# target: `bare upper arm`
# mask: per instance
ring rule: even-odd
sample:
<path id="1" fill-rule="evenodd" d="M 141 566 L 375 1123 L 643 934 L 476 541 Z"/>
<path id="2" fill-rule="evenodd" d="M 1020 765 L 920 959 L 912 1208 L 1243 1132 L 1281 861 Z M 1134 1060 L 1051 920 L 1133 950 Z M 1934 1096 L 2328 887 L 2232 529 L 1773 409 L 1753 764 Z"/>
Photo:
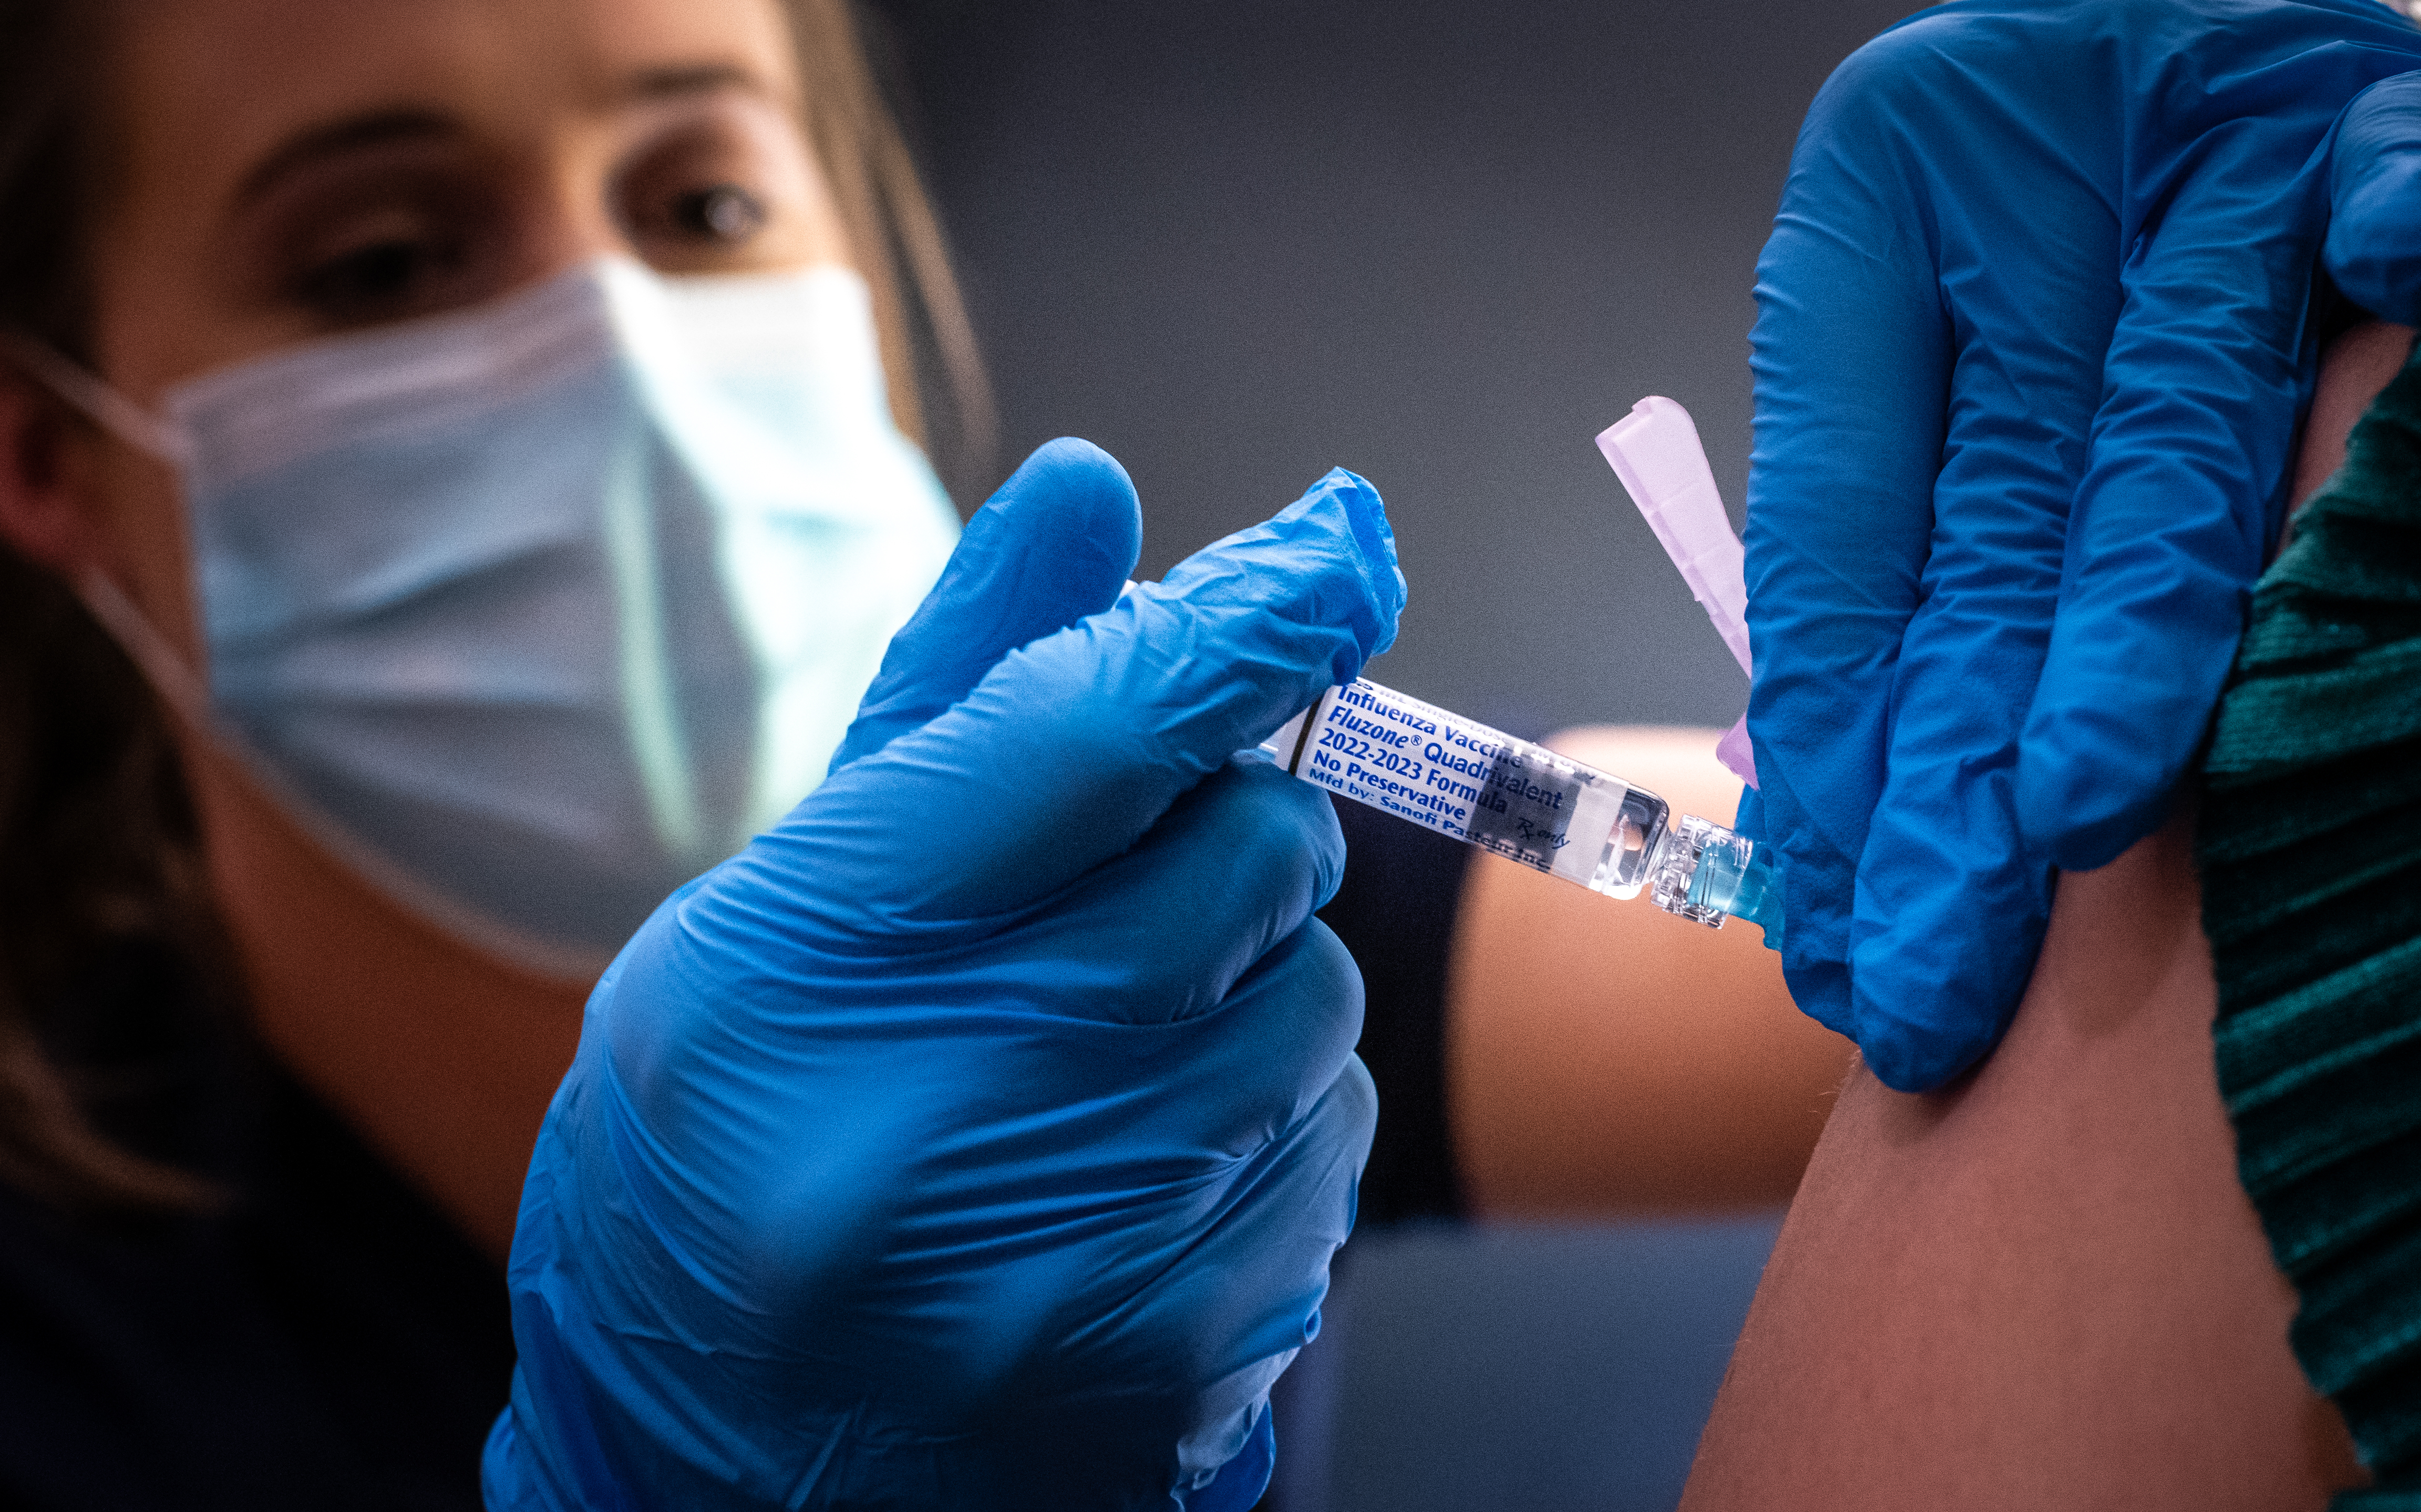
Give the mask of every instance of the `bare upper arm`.
<path id="1" fill-rule="evenodd" d="M 1971 1079 L 1931 1097 L 1904 1097 L 1856 1072 L 1825 1130 L 1766 1274 L 1705 1436 L 1685 1508 L 1967 1507 L 2318 1508 L 2363 1475 L 2335 1409 L 2312 1391 L 2287 1345 L 2295 1302 L 2235 1174 L 2234 1139 L 2219 1097 L 2211 1032 L 2217 999 L 2191 856 L 2191 814 L 2103 869 L 2063 876 L 2040 959 L 2007 1040 Z M 2299 505 L 2339 466 L 2351 426 L 2412 351 L 2411 329 L 2369 325 L 2333 345 L 2317 389 L 2292 492 Z"/>
<path id="2" fill-rule="evenodd" d="M 1724 1508 L 2319 1508 L 2361 1474 L 2333 1409 L 2308 1387 L 2287 1346 L 2293 1301 L 2234 1173 L 2232 1135 L 2218 1097 L 2210 1030 L 2216 1001 L 2191 855 L 2190 818 L 2181 818 L 2100 871 L 2063 876 L 2040 961 L 2007 1040 L 1975 1075 L 1948 1091 L 1922 1097 L 1892 1093 L 1862 1070 L 1851 1079 L 1785 1226 L 1703 1442 L 1684 1507 L 1702 1512 Z"/>
<path id="3" fill-rule="evenodd" d="M 1848 1043 L 1797 1012 L 1757 927 L 1736 922 L 1718 931 L 1683 922 L 1639 900 L 1619 902 L 1485 854 L 1476 854 L 1459 917 L 1450 973 L 1448 1086 L 1458 1160 L 1476 1208 L 1492 1216 L 1685 1211 L 1788 1202 L 1850 1059 Z M 1589 725 L 1551 738 L 1551 746 L 1661 794 L 1677 809 L 1729 822 L 1742 785 L 1713 758 L 1717 730 Z"/>

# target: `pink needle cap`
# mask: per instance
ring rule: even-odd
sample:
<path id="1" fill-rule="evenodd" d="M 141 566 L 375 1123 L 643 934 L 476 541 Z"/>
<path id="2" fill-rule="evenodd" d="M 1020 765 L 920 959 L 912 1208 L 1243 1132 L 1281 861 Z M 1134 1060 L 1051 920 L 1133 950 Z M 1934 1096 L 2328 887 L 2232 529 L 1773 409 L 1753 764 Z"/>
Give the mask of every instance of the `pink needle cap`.
<path id="1" fill-rule="evenodd" d="M 1599 434 L 1596 443 L 1745 674 L 1751 671 L 1750 645 L 1745 621 L 1744 559 L 1742 544 L 1732 530 L 1694 424 L 1685 408 L 1669 398 L 1651 396 L 1637 402 L 1629 414 Z M 1743 716 L 1717 745 L 1719 759 L 1752 787 L 1757 784 Z"/>

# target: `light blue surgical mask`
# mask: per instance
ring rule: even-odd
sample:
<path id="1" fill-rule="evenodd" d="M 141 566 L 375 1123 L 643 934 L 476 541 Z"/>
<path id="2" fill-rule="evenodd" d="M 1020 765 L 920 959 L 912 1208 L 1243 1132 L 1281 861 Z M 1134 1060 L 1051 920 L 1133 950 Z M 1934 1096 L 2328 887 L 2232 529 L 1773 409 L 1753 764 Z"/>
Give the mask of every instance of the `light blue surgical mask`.
<path id="1" fill-rule="evenodd" d="M 893 423 L 865 283 L 834 266 L 781 274 L 666 278 L 619 257 L 601 259 L 487 306 L 291 349 L 179 384 L 154 416 L 52 356 L 30 365 L 114 432 L 173 462 L 184 482 L 208 666 L 197 679 L 106 583 L 86 596 L 166 695 L 216 732 L 324 842 L 408 906 L 493 951 L 558 973 L 592 970 L 679 883 L 731 853 L 819 783 L 888 641 L 940 574 L 958 520 L 924 457 Z"/>

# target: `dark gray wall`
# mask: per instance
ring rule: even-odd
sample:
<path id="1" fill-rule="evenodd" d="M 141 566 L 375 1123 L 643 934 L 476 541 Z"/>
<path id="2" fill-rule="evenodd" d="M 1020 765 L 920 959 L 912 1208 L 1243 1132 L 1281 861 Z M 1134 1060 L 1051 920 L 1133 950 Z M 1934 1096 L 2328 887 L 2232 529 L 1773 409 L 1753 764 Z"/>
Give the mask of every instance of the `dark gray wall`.
<path id="1" fill-rule="evenodd" d="M 1147 511 L 1145 575 L 1284 504 L 1332 463 L 1364 472 L 1387 497 L 1413 590 L 1400 641 L 1372 675 L 1463 712 L 1532 731 L 1588 720 L 1728 724 L 1743 706 L 1744 683 L 1590 443 L 1638 397 L 1662 392 L 1691 408 L 1737 520 L 1749 441 L 1746 347 L 1754 268 L 1802 113 L 1832 66 L 1911 7 L 1903 0 L 1776 4 L 1236 0 L 1215 5 L 1065 0 L 893 0 L 886 9 L 935 188 L 956 242 L 1003 399 L 1005 443 L 992 477 L 1049 436 L 1074 432 L 1109 447 L 1134 474 Z"/>
<path id="2" fill-rule="evenodd" d="M 1781 1219 L 1778 1213 L 1588 1228 L 1523 1225 L 1474 1228 L 1418 1227 L 1356 1237 L 1339 1294 L 1341 1355 L 1322 1364 L 1336 1377 L 1321 1485 L 1289 1450 L 1288 1417 L 1277 1418 L 1286 1512 L 1658 1512 L 1675 1507 Z"/>

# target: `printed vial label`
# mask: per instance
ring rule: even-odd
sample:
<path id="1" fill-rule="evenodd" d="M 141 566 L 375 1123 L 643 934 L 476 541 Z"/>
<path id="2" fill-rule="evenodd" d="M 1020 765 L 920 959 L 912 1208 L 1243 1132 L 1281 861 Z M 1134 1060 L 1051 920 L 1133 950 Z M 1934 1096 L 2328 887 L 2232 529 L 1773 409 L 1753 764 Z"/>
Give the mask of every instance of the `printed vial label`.
<path id="1" fill-rule="evenodd" d="M 1282 730 L 1270 748 L 1288 772 L 1348 798 L 1380 808 L 1544 872 L 1608 892 L 1635 890 L 1663 823 L 1663 801 L 1632 788 L 1621 780 L 1364 679 L 1329 692 L 1300 722 Z"/>

